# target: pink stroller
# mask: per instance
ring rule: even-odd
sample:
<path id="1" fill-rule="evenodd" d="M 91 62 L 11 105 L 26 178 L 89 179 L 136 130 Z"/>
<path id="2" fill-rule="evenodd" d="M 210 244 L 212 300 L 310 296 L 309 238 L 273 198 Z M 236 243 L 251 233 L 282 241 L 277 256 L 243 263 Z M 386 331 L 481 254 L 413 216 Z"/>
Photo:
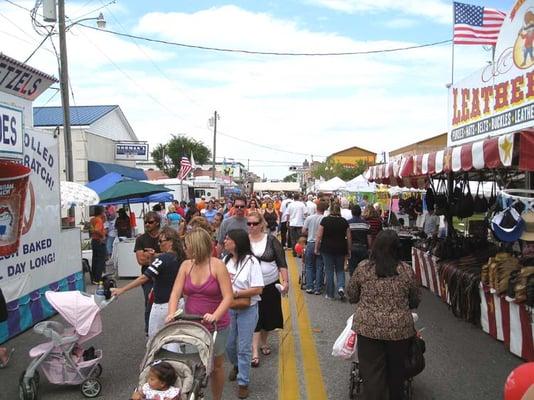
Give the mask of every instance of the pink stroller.
<path id="1" fill-rule="evenodd" d="M 72 327 L 66 327 L 57 321 L 43 321 L 34 326 L 34 331 L 52 340 L 34 347 L 28 352 L 32 360 L 28 367 L 21 376 L 19 384 L 19 400 L 37 400 L 40 375 L 39 370 L 52 384 L 69 385 L 81 385 L 81 391 L 84 396 L 90 398 L 98 397 L 103 387 L 98 379 L 103 369 L 99 363 L 102 357 L 102 351 L 92 348 L 84 349 L 83 344 L 100 334 L 102 330 L 102 324 L 100 316 L 100 310 L 107 306 L 113 299 L 96 304 L 93 296 L 79 291 L 56 292 L 46 291 L 45 297 L 52 306 Z"/>

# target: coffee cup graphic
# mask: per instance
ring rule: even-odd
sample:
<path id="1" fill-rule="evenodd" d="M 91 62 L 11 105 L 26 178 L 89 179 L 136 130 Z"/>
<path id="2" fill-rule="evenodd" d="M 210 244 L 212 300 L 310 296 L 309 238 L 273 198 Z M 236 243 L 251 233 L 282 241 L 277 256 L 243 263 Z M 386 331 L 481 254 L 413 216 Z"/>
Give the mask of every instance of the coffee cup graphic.
<path id="1" fill-rule="evenodd" d="M 28 188 L 29 176 L 32 170 L 19 163 L 6 160 L 0 160 L 0 256 L 7 256 L 13 254 L 18 250 L 20 238 L 23 226 L 26 195 Z"/>

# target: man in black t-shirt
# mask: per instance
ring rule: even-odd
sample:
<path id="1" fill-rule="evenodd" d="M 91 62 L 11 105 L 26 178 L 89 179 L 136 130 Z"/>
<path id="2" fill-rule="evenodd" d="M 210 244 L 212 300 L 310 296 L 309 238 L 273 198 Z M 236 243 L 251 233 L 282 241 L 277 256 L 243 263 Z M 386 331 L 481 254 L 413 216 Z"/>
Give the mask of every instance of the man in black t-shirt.
<path id="1" fill-rule="evenodd" d="M 351 257 L 348 263 L 350 276 L 351 276 L 359 262 L 367 258 L 368 258 L 368 238 L 370 227 L 368 223 L 361 217 L 361 209 L 359 205 L 354 205 L 351 210 L 353 218 L 348 221 L 351 232 L 351 238 L 352 242 L 351 247 Z"/>
<path id="2" fill-rule="evenodd" d="M 144 273 L 147 268 L 160 253 L 159 240 L 160 223 L 161 221 L 160 215 L 156 212 L 152 211 L 145 214 L 144 225 L 145 233 L 137 237 L 135 244 L 134 251 L 136 255 L 137 262 L 141 265 L 141 273 Z M 150 281 L 142 285 L 145 302 L 145 333 L 148 334 L 148 327 L 151 308 L 151 304 L 149 304 L 149 294 L 153 286 L 153 282 Z"/>

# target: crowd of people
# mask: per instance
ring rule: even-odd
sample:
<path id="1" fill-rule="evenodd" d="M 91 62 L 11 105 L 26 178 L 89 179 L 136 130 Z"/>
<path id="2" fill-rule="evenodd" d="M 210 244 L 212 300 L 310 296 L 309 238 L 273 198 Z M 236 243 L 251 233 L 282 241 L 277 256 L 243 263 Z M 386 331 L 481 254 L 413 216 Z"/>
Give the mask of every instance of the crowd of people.
<path id="1" fill-rule="evenodd" d="M 411 331 L 406 325 L 406 314 L 417 301 L 414 282 L 410 281 L 411 270 L 399 261 L 395 241 L 383 237 L 388 231 L 382 231 L 387 222 L 375 204 L 351 204 L 345 199 L 318 194 L 305 197 L 295 194 L 282 196 L 236 197 L 229 201 L 201 199 L 198 203 L 174 202 L 166 208 L 159 204 L 144 215 L 144 233 L 137 236 L 134 249 L 141 272 L 140 276 L 123 287 L 111 290 L 116 297 L 141 285 L 145 301 L 145 333 L 150 338 L 167 323 L 173 321 L 176 311 L 181 308 L 187 313 L 203 316 L 203 323 L 208 330 L 217 329 L 213 367 L 210 382 L 213 399 L 221 399 L 225 382 L 224 362 L 225 358 L 232 364 L 227 379 L 237 383 L 237 397 L 243 400 L 249 396 L 251 370 L 260 367 L 261 358 L 271 355 L 269 335 L 274 330 L 283 328 L 281 297 L 289 291 L 286 251 L 301 259 L 306 278 L 306 293 L 324 295 L 326 299 L 352 300 L 359 303 L 355 320 L 362 322 L 361 330 L 364 359 L 362 368 L 380 372 L 372 385 L 398 385 L 399 374 L 386 374 L 387 366 L 376 366 L 376 356 L 383 350 L 385 360 L 395 349 L 404 351 L 406 346 L 388 346 L 387 341 L 404 340 Z M 394 336 L 382 334 L 365 316 L 374 311 L 380 297 L 368 282 L 378 277 L 380 283 L 392 288 L 395 294 L 404 286 L 410 290 L 410 302 L 390 296 L 384 304 L 391 308 L 396 301 L 402 302 L 398 316 L 386 323 L 403 323 Z M 109 210 L 103 210 L 94 218 L 100 218 L 93 230 L 93 241 L 102 246 L 105 242 L 105 223 L 109 221 Z M 352 278 L 346 289 L 346 269 Z M 376 247 L 380 247 L 380 256 L 376 256 Z"/>

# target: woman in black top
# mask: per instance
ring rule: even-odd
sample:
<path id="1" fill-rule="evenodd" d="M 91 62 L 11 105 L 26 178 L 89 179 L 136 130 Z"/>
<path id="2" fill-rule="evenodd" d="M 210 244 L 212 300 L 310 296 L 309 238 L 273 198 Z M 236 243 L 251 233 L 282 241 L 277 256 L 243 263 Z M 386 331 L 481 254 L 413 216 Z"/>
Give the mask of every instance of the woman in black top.
<path id="1" fill-rule="evenodd" d="M 339 203 L 332 203 L 329 215 L 323 218 L 317 231 L 315 246 L 315 255 L 322 255 L 326 278 L 326 299 L 335 299 L 334 273 L 336 275 L 337 291 L 342 302 L 345 298 L 345 274 L 344 269 L 345 257 L 351 258 L 351 232 L 347 221 L 341 216 Z"/>
<path id="2" fill-rule="evenodd" d="M 118 296 L 131 289 L 139 286 L 151 280 L 153 281 L 153 292 L 154 302 L 151 309 L 148 330 L 148 336 L 151 337 L 165 324 L 165 318 L 167 314 L 168 303 L 174 282 L 181 264 L 186 258 L 182 243 L 177 232 L 172 227 L 165 227 L 160 231 L 159 240 L 159 245 L 162 253 L 157 256 L 152 263 L 139 277 L 122 288 L 111 289 L 114 296 Z"/>

